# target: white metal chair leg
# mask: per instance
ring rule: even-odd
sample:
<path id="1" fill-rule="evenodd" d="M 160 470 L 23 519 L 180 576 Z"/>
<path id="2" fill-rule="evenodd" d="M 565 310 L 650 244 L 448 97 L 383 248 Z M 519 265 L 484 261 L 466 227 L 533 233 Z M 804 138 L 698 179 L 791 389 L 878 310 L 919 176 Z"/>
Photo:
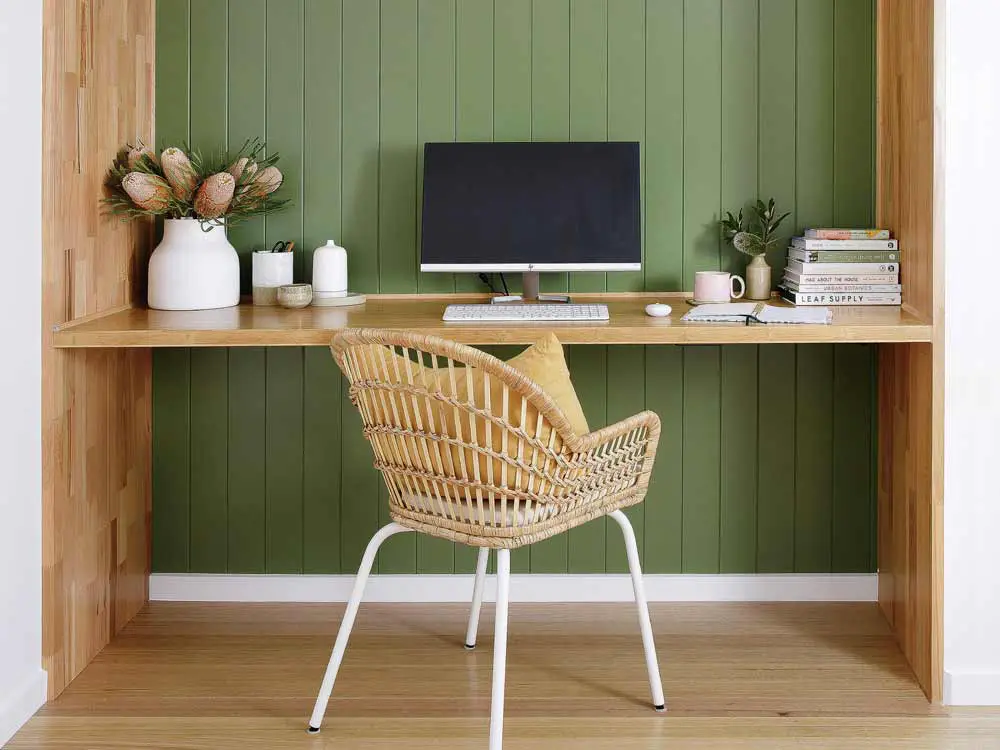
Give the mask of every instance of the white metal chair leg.
<path id="1" fill-rule="evenodd" d="M 314 734 L 319 732 L 320 728 L 355 619 L 376 554 L 383 542 L 394 534 L 412 530 L 392 521 L 379 530 L 371 539 L 363 555 L 352 592 L 343 617 L 327 668 L 309 723 L 308 732 Z"/>
<path id="2" fill-rule="evenodd" d="M 475 648 L 486 574 L 490 548 L 480 547 L 478 554 L 472 602 L 465 643 L 465 648 L 471 650 Z"/>
<path id="3" fill-rule="evenodd" d="M 490 728 L 489 750 L 502 750 L 503 723 L 508 613 L 510 574 L 510 550 L 500 548 L 497 552 L 497 593 L 495 626 Z"/>
<path id="4" fill-rule="evenodd" d="M 617 522 L 623 533 L 638 613 L 652 699 L 654 707 L 657 711 L 665 711 L 665 703 L 649 615 L 637 546 L 633 529 L 626 515 L 620 509 L 608 514 Z"/>

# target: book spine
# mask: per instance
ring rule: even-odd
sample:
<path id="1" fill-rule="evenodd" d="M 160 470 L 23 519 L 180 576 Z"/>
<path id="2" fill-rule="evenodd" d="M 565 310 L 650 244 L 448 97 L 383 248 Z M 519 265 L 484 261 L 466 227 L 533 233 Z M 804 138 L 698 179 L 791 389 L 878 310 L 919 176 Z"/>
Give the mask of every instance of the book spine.
<path id="1" fill-rule="evenodd" d="M 889 250 L 807 250 L 793 247 L 788 250 L 788 258 L 805 262 L 871 263 L 892 262 L 899 262 L 899 251 Z"/>
<path id="2" fill-rule="evenodd" d="M 794 247 L 809 250 L 899 250 L 898 241 L 894 239 L 878 240 L 864 239 L 840 240 L 816 239 L 801 237 L 794 237 L 790 243 Z"/>
<path id="3" fill-rule="evenodd" d="M 901 294 L 901 285 L 897 284 L 800 284 L 786 279 L 784 286 L 791 291 L 802 293 L 861 293 L 884 294 Z"/>
<path id="4" fill-rule="evenodd" d="M 888 305 L 901 305 L 901 294 L 848 294 L 826 293 L 809 293 L 795 292 L 788 289 L 779 287 L 781 297 L 792 304 L 808 306 L 829 305 L 861 305 L 865 306 Z"/>
<path id="5" fill-rule="evenodd" d="M 881 274 L 877 273 L 869 274 L 829 274 L 797 273 L 786 269 L 785 279 L 801 284 L 898 284 L 898 273 L 891 273 Z"/>
<path id="6" fill-rule="evenodd" d="M 890 231 L 886 229 L 840 229 L 818 228 L 805 230 L 805 237 L 813 239 L 844 240 L 875 239 L 890 239 Z"/>
<path id="7" fill-rule="evenodd" d="M 808 275 L 839 274 L 869 274 L 873 273 L 886 274 L 894 274 L 899 272 L 899 263 L 804 263 L 794 260 L 790 260 L 786 267 L 797 273 Z"/>

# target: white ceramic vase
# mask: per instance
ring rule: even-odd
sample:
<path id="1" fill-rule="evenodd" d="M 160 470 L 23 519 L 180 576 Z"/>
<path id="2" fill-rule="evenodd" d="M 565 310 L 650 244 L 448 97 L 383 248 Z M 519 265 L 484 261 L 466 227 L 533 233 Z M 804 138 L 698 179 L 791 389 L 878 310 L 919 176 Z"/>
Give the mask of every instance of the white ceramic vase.
<path id="1" fill-rule="evenodd" d="M 166 219 L 164 223 L 163 239 L 150 256 L 148 276 L 148 304 L 150 308 L 162 310 L 200 310 L 230 307 L 240 303 L 240 274 L 238 253 L 228 241 L 224 226 L 216 226 L 205 232 L 197 219 Z"/>

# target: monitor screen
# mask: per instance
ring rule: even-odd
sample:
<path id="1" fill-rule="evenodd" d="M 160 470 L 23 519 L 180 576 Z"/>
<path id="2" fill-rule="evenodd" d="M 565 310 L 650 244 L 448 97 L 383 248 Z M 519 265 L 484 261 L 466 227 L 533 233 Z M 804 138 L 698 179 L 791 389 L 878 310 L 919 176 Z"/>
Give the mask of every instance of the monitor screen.
<path id="1" fill-rule="evenodd" d="M 421 264 L 422 271 L 635 270 L 641 268 L 639 143 L 532 142 L 528 143 L 429 143 L 425 144 L 422 227 Z"/>

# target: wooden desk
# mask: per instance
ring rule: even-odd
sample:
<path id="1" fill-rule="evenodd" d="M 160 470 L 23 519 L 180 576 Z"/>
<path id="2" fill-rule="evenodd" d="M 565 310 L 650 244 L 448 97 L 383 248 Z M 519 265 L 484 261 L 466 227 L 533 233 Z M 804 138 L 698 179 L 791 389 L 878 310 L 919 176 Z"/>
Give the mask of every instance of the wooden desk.
<path id="1" fill-rule="evenodd" d="M 300 346 L 327 345 L 335 332 L 348 326 L 412 330 L 434 334 L 468 344 L 529 344 L 551 330 L 566 344 L 721 344 L 930 342 L 931 324 L 899 307 L 835 307 L 831 325 L 761 325 L 684 323 L 680 319 L 690 308 L 681 295 L 606 294 L 573 296 L 576 302 L 603 302 L 609 306 L 611 321 L 575 323 L 537 322 L 513 323 L 447 323 L 441 320 L 446 303 L 484 301 L 483 295 L 374 295 L 362 306 L 343 308 L 310 307 L 299 310 L 245 305 L 219 310 L 180 312 L 128 308 L 59 326 L 54 333 L 54 346 L 61 348 Z M 668 318 L 652 318 L 644 314 L 644 306 L 653 301 L 667 301 L 674 309 Z"/>

